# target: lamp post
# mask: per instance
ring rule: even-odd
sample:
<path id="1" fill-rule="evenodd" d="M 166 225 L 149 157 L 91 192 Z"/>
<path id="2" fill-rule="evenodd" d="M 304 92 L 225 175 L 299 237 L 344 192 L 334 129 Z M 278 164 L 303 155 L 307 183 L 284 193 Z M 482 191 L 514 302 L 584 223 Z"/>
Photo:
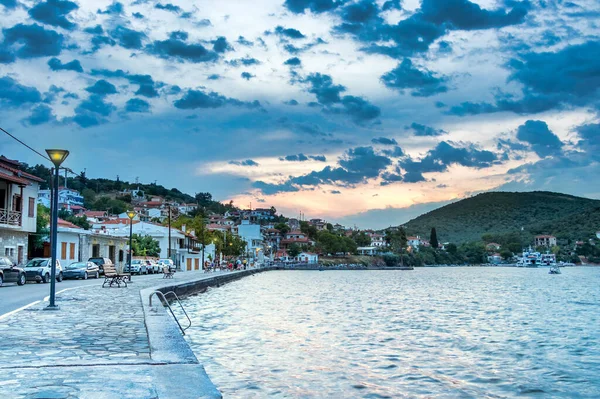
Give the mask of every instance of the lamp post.
<path id="1" fill-rule="evenodd" d="M 130 227 L 129 248 L 129 255 L 128 266 L 128 270 L 130 274 L 129 279 L 130 282 L 131 280 L 131 272 L 132 268 L 131 267 L 133 251 L 132 246 L 132 228 L 133 220 L 136 215 L 136 211 L 128 211 L 127 214 L 130 220 Z"/>
<path id="2" fill-rule="evenodd" d="M 52 216 L 51 221 L 51 264 L 50 301 L 47 310 L 58 310 L 59 307 L 55 304 L 56 273 L 57 253 L 57 241 L 58 213 L 58 188 L 59 170 L 60 166 L 69 155 L 69 151 L 58 149 L 47 149 L 46 151 L 55 167 L 54 170 L 54 190 L 51 209 Z"/>

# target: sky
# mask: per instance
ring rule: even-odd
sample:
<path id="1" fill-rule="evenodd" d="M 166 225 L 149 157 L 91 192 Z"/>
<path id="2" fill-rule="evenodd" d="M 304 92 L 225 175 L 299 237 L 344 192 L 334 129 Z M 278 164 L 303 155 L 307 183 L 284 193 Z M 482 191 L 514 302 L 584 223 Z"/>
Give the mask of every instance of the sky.
<path id="1" fill-rule="evenodd" d="M 46 148 L 67 148 L 71 153 L 65 165 L 76 171 L 86 170 L 87 176 L 156 183 L 190 193 L 211 191 L 214 198 L 245 207 L 271 207 L 291 217 L 299 214 L 366 228 L 380 228 L 399 224 L 441 205 L 485 191 L 554 191 L 600 199 L 600 3 L 596 0 L 301 0 L 205 1 L 0 0 L 0 126 L 40 151 Z M 2 134 L 0 153 L 30 164 L 44 162 L 39 156 Z"/>

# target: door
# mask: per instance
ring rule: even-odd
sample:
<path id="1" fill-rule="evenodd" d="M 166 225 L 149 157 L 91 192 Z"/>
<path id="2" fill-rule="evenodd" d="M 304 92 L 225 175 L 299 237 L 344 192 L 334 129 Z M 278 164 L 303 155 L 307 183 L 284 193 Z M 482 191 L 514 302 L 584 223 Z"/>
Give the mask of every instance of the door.
<path id="1" fill-rule="evenodd" d="M 18 246 L 17 260 L 17 264 L 20 265 L 23 263 L 24 259 L 24 246 Z"/>
<path id="2" fill-rule="evenodd" d="M 192 269 L 192 260 L 191 258 L 187 258 L 186 263 L 187 261 L 186 267 L 187 265 L 187 271 L 191 271 Z"/>
<path id="3" fill-rule="evenodd" d="M 195 259 L 195 270 L 199 270 L 199 259 Z"/>
<path id="4" fill-rule="evenodd" d="M 113 263 L 115 263 L 116 259 L 115 256 L 116 250 L 115 246 L 109 246 L 109 256 L 108 256 Z"/>

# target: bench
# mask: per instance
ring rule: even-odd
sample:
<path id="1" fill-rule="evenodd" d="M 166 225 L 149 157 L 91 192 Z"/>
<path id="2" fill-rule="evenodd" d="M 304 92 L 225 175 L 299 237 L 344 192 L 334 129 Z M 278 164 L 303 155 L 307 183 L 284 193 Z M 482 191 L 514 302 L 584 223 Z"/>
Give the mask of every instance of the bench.
<path id="1" fill-rule="evenodd" d="M 173 278 L 175 271 L 170 268 L 171 267 L 166 266 L 164 267 L 163 268 L 163 278 Z"/>
<path id="2" fill-rule="evenodd" d="M 114 265 L 104 265 L 104 274 L 105 280 L 102 287 L 105 287 L 107 283 L 109 288 L 115 285 L 120 288 L 122 283 L 127 288 L 127 281 L 130 280 L 131 275 L 126 273 L 118 273 Z"/>

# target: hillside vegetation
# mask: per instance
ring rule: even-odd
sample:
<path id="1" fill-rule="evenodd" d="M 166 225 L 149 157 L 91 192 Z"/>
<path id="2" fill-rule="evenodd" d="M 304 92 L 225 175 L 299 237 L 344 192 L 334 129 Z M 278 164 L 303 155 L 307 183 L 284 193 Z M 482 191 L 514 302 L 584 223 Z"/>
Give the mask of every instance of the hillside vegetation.
<path id="1" fill-rule="evenodd" d="M 484 234 L 500 235 L 505 234 L 518 233 L 523 243 L 530 242 L 533 236 L 539 234 L 553 234 L 561 240 L 584 240 L 593 237 L 600 228 L 600 201 L 552 192 L 529 192 L 523 193 L 501 192 L 488 192 L 450 204 L 415 218 L 404 225 L 408 233 L 428 238 L 432 227 L 436 228 L 439 241 L 458 243 L 481 240 Z"/>

